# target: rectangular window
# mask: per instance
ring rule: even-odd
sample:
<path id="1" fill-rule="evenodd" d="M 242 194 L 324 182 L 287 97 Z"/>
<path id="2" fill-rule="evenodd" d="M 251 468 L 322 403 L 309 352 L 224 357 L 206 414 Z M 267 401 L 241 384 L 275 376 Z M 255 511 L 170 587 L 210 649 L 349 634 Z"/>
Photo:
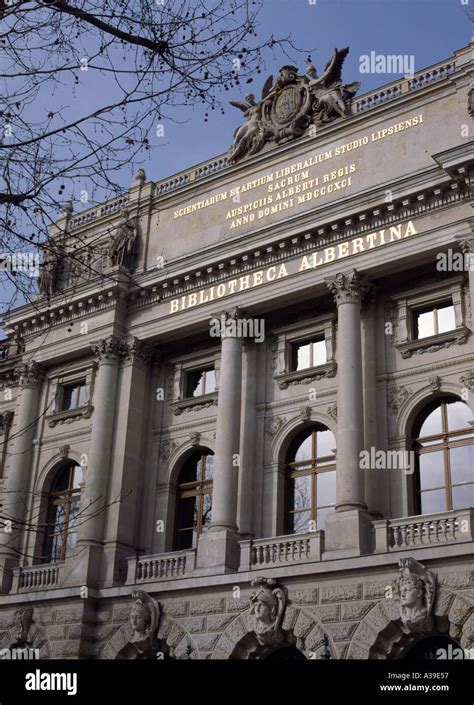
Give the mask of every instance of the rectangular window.
<path id="1" fill-rule="evenodd" d="M 186 376 L 186 398 L 197 397 L 216 391 L 216 381 L 214 368 L 208 368 L 206 369 L 201 369 L 189 371 Z"/>
<path id="2" fill-rule="evenodd" d="M 85 405 L 87 400 L 86 397 L 86 384 L 84 380 L 73 384 L 63 386 L 61 392 L 61 400 L 60 411 L 68 411 Z"/>
<path id="3" fill-rule="evenodd" d="M 456 328 L 454 306 L 449 302 L 444 302 L 434 306 L 414 311 L 415 335 L 415 339 L 421 339 L 453 330 Z"/>
<path id="4" fill-rule="evenodd" d="M 325 364 L 327 362 L 326 345 L 324 338 L 321 338 L 316 340 L 306 341 L 292 345 L 292 371 L 298 371 L 314 367 Z"/>

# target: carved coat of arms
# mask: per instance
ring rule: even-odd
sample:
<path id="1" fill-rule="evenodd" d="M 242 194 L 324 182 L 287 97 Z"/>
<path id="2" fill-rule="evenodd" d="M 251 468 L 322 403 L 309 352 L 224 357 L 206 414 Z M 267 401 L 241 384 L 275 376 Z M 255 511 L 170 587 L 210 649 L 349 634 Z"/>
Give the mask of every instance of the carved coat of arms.
<path id="1" fill-rule="evenodd" d="M 299 75 L 297 67 L 289 65 L 283 66 L 274 84 L 272 75 L 268 78 L 263 87 L 261 101 L 257 103 L 253 94 L 248 94 L 245 102 L 231 101 L 231 105 L 241 109 L 248 122 L 236 129 L 234 135 L 234 143 L 229 152 L 228 158 L 229 162 L 236 162 L 246 156 L 257 153 L 268 143 L 279 144 L 301 136 L 312 125 L 322 125 L 349 114 L 352 98 L 360 87 L 360 82 L 355 82 L 349 85 L 342 84 L 341 75 L 342 66 L 349 49 L 335 50 L 333 56 L 326 66 L 323 74 L 319 77 L 311 59 L 307 60 L 307 76 Z"/>

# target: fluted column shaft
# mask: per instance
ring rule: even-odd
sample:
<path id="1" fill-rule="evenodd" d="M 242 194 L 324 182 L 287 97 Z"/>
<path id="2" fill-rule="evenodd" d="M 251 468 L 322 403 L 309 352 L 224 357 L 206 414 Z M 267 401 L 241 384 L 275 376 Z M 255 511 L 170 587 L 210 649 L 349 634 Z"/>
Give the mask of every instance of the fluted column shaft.
<path id="1" fill-rule="evenodd" d="M 220 376 L 217 417 L 215 462 L 214 466 L 212 519 L 210 528 L 210 532 L 224 530 L 237 531 L 237 499 L 240 459 L 239 453 L 240 435 L 241 391 L 242 363 L 242 339 L 238 337 L 233 337 L 224 331 L 222 336 Z"/>
<path id="2" fill-rule="evenodd" d="M 363 404 L 364 412 L 364 449 L 370 452 L 371 447 L 377 449 L 378 445 L 377 405 L 376 388 L 376 358 L 375 315 L 376 311 L 375 298 L 375 290 L 372 286 L 366 296 L 362 310 L 361 323 L 362 345 Z M 379 470 L 372 468 L 365 470 L 365 500 L 370 514 L 374 516 L 380 516 L 379 479 Z"/>
<path id="3" fill-rule="evenodd" d="M 38 406 L 44 372 L 42 367 L 36 362 L 18 365 L 16 372 L 21 392 L 16 414 L 12 452 L 5 489 L 5 497 L 2 509 L 2 519 L 12 522 L 12 532 L 0 531 L 0 545 L 2 555 L 18 555 L 18 551 L 24 526 L 28 519 L 28 510 L 31 503 L 28 496 L 28 490 L 31 471 L 31 463 L 33 444 L 38 416 Z"/>
<path id="4" fill-rule="evenodd" d="M 335 298 L 338 308 L 338 360 L 337 383 L 337 400 L 338 416 L 337 421 L 336 512 L 342 512 L 355 509 L 366 509 L 364 490 L 364 475 L 360 467 L 360 452 L 363 448 L 364 440 L 361 346 L 361 300 L 367 288 L 365 280 L 355 270 L 347 274 L 340 273 L 332 280 L 328 281 L 328 286 Z"/>
<path id="5" fill-rule="evenodd" d="M 94 405 L 92 430 L 88 456 L 84 491 L 81 500 L 81 516 L 78 534 L 78 543 L 86 542 L 91 543 L 101 542 L 103 535 L 109 477 L 115 413 L 118 374 L 119 352 L 119 342 L 112 336 L 94 345 L 94 352 L 99 364 L 94 385 Z"/>

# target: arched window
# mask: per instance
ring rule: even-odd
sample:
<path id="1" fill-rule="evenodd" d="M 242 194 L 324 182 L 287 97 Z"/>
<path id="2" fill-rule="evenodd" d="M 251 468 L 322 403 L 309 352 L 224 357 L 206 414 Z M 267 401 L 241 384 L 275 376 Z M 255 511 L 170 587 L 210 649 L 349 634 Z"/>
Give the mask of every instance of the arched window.
<path id="1" fill-rule="evenodd" d="M 181 470 L 178 481 L 178 488 L 175 541 L 175 550 L 181 550 L 196 547 L 197 539 L 199 535 L 207 530 L 211 521 L 212 503 L 212 482 L 214 455 L 211 451 L 204 449 L 190 456 Z"/>
<path id="2" fill-rule="evenodd" d="M 318 529 L 324 528 L 325 519 L 328 513 L 334 510 L 336 498 L 336 475 L 335 454 L 336 442 L 333 433 L 324 426 L 316 426 L 306 430 L 297 436 L 291 444 L 287 454 L 286 509 L 286 533 L 307 533 L 310 529 L 310 521 L 315 522 L 314 526 Z"/>
<path id="3" fill-rule="evenodd" d="M 43 555 L 43 559 L 47 562 L 57 562 L 65 559 L 67 550 L 73 549 L 76 545 L 77 539 L 77 524 L 79 512 L 81 490 L 83 482 L 83 475 L 81 467 L 74 462 L 70 462 L 59 470 L 52 483 L 48 503 L 47 524 Z"/>
<path id="4" fill-rule="evenodd" d="M 414 448 L 416 456 L 416 508 L 418 513 L 426 514 L 474 506 L 474 433 L 471 425 L 472 413 L 466 404 L 454 398 L 450 398 L 430 404 L 420 416 L 414 428 Z"/>

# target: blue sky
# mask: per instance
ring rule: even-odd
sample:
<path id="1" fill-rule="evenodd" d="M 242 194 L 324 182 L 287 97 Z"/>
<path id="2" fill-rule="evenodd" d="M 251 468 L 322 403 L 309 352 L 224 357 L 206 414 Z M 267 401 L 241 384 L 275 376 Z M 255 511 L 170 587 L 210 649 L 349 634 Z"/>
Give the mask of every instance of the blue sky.
<path id="1" fill-rule="evenodd" d="M 459 0 L 316 0 L 316 5 L 310 5 L 310 0 L 264 0 L 259 29 L 262 35 L 273 33 L 277 38 L 291 34 L 295 46 L 303 50 L 317 48 L 311 54 L 319 74 L 335 48 L 350 46 L 350 53 L 345 62 L 343 77 L 346 82 L 361 80 L 360 94 L 396 79 L 399 75 L 359 74 L 359 57 L 372 51 L 378 54 L 401 54 L 414 55 L 415 72 L 450 56 L 456 50 L 468 44 L 473 33 L 473 25 L 466 13 L 466 6 Z M 166 122 L 162 146 L 152 149 L 148 162 L 144 164 L 148 180 L 158 180 L 226 151 L 231 144 L 233 131 L 242 121 L 241 113 L 227 103 L 224 116 L 218 111 L 210 113 L 208 122 L 204 122 L 204 111 L 199 107 L 186 113 L 182 111 L 174 114 L 181 124 Z M 266 76 L 270 74 L 277 75 L 280 66 L 290 61 L 280 52 L 268 53 L 265 68 L 252 86 L 258 98 Z M 225 101 L 242 99 L 247 87 L 242 87 L 242 93 L 234 92 L 223 95 Z M 305 54 L 298 55 L 296 51 L 290 59 L 303 71 Z M 471 13 L 474 12 L 474 0 L 470 0 Z"/>

